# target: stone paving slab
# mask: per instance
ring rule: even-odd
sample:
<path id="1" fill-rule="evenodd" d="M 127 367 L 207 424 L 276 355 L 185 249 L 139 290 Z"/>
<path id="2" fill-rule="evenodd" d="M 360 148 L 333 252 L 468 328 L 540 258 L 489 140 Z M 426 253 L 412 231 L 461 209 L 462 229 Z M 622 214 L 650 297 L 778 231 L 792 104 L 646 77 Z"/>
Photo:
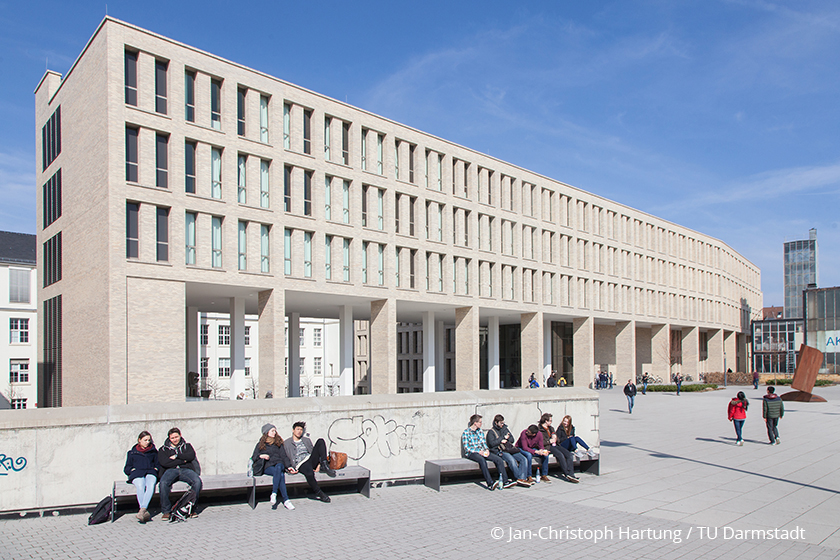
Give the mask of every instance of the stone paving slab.
<path id="1" fill-rule="evenodd" d="M 582 475 L 579 486 L 559 481 L 491 493 L 473 481 L 446 484 L 439 493 L 418 485 L 374 489 L 369 500 L 357 494 L 334 495 L 330 505 L 303 498 L 295 499 L 296 511 L 272 510 L 262 501 L 253 512 L 247 504 L 208 505 L 197 519 L 173 525 L 158 519 L 141 526 L 129 512 L 112 524 L 87 527 L 86 516 L 73 515 L 0 521 L 0 559 L 102 559 L 159 557 L 167 545 L 178 558 L 243 558 L 251 560 L 284 557 L 287 540 L 298 534 L 314 556 L 349 558 L 504 558 L 571 557 L 631 559 L 762 558 L 840 558 L 840 463 L 832 459 L 840 452 L 840 388 L 819 389 L 828 403 L 786 403 L 788 412 L 780 424 L 782 446 L 764 444 L 759 391 L 744 389 L 752 403 L 744 432 L 749 441 L 742 447 L 734 446 L 734 432 L 726 417 L 726 404 L 738 388 L 704 394 L 639 394 L 633 416 L 627 415 L 621 387 L 601 392 L 602 476 Z M 804 528 L 804 538 L 789 540 L 724 537 L 724 530 Z"/>

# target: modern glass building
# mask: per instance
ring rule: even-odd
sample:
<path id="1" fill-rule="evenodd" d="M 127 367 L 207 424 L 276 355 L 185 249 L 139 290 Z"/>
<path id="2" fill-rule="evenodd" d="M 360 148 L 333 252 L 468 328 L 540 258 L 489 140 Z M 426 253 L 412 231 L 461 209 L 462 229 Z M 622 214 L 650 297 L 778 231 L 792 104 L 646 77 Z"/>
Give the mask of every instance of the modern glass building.
<path id="1" fill-rule="evenodd" d="M 802 294 L 805 289 L 816 287 L 818 283 L 818 257 L 817 230 L 812 228 L 809 233 L 809 239 L 805 240 L 792 241 L 784 243 L 784 287 L 785 291 L 784 318 L 801 318 L 805 314 L 802 305 Z"/>
<path id="2" fill-rule="evenodd" d="M 796 367 L 799 347 L 804 341 L 803 319 L 767 319 L 760 321 L 755 321 L 752 325 L 753 370 L 762 373 L 785 373 L 794 374 Z"/>
<path id="3" fill-rule="evenodd" d="M 833 374 L 840 373 L 840 330 L 840 290 L 840 286 L 831 288 L 815 289 L 806 290 L 804 294 L 805 308 L 805 344 L 817 348 L 825 354 L 823 365 L 819 372 Z"/>

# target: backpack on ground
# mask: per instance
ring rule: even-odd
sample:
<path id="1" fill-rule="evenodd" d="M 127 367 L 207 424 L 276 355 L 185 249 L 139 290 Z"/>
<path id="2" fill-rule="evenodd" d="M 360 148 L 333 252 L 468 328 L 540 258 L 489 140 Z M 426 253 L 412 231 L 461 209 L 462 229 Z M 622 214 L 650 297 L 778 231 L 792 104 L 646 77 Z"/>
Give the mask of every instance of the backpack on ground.
<path id="1" fill-rule="evenodd" d="M 197 498 L 197 494 L 191 486 L 178 500 L 173 507 L 170 513 L 170 522 L 181 521 L 186 521 L 193 512 Z"/>
<path id="2" fill-rule="evenodd" d="M 111 517 L 113 506 L 113 501 L 110 495 L 102 499 L 95 507 L 88 520 L 88 525 L 93 525 L 102 523 L 110 519 Z"/>

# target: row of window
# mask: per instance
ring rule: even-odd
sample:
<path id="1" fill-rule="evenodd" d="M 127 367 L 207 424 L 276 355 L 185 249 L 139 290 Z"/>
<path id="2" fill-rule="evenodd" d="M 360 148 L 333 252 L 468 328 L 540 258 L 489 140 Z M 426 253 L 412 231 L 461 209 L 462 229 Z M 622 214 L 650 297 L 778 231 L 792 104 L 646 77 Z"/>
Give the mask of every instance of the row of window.
<path id="1" fill-rule="evenodd" d="M 313 328 L 313 339 L 312 343 L 314 347 L 322 347 L 322 328 Z M 299 347 L 306 347 L 306 328 L 301 327 L 299 330 Z M 289 337 L 288 326 L 285 329 L 285 341 L 286 347 L 288 347 L 289 341 Z"/>
<path id="2" fill-rule="evenodd" d="M 231 341 L 230 330 L 231 329 L 230 325 L 218 325 L 218 344 L 221 346 L 229 346 Z M 209 345 L 209 324 L 202 324 L 200 330 L 200 343 L 203 347 Z M 250 326 L 244 326 L 244 346 L 250 346 Z"/>
<path id="3" fill-rule="evenodd" d="M 219 378 L 231 378 L 231 358 L 227 357 L 225 358 L 218 358 L 218 367 L 217 374 Z M 203 379 L 207 379 L 209 375 L 209 357 L 202 357 L 200 361 L 200 377 Z M 245 377 L 251 377 L 251 358 L 247 357 L 244 360 L 244 373 Z"/>
<path id="4" fill-rule="evenodd" d="M 46 171 L 49 166 L 58 156 L 61 152 L 61 108 L 59 106 L 47 121 L 42 128 L 42 171 Z"/>
<path id="5" fill-rule="evenodd" d="M 42 191 L 42 200 L 43 228 L 45 229 L 60 217 L 62 212 L 62 200 L 61 196 L 62 188 L 62 176 L 60 167 L 43 186 Z"/>

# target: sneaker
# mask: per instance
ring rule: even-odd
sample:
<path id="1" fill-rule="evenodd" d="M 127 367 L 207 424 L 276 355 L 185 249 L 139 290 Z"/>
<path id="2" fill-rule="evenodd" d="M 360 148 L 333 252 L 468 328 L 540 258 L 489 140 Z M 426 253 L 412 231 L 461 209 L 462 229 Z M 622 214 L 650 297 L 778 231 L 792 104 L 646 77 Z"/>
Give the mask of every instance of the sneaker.
<path id="1" fill-rule="evenodd" d="M 146 508 L 140 508 L 138 512 L 135 517 L 137 518 L 140 523 L 145 523 L 146 519 L 145 516 L 146 512 Z"/>
<path id="2" fill-rule="evenodd" d="M 325 503 L 330 503 L 331 499 L 322 491 L 320 491 L 316 496 L 317 499 Z"/>
<path id="3" fill-rule="evenodd" d="M 517 481 L 511 479 L 503 485 L 503 488 L 506 489 L 512 488 L 512 487 L 517 485 Z"/>
<path id="4" fill-rule="evenodd" d="M 528 476 L 525 480 L 530 483 L 532 483 L 532 484 L 536 482 L 533 476 Z"/>
<path id="5" fill-rule="evenodd" d="M 277 495 L 276 493 L 272 493 L 269 501 L 270 505 L 274 506 L 277 502 Z"/>
<path id="6" fill-rule="evenodd" d="M 150 513 L 146 508 L 144 511 L 144 522 L 146 522 L 150 521 L 152 517 Z"/>
<path id="7" fill-rule="evenodd" d="M 161 517 L 162 520 L 169 520 L 170 518 L 170 513 L 163 513 Z"/>
<path id="8" fill-rule="evenodd" d="M 520 479 L 516 481 L 517 484 L 524 487 L 528 487 L 532 486 L 533 483 L 526 481 L 528 480 L 522 479 Z"/>
<path id="9" fill-rule="evenodd" d="M 499 488 L 499 486 L 500 486 L 498 481 L 494 481 L 492 485 L 489 488 L 489 490 L 493 491 Z"/>
<path id="10" fill-rule="evenodd" d="M 296 508 L 295 507 L 290 500 L 287 500 L 283 502 L 283 506 L 288 510 L 293 510 Z"/>
<path id="11" fill-rule="evenodd" d="M 573 476 L 566 476 L 566 481 L 570 482 L 571 483 L 579 483 L 579 479 L 572 475 Z"/>
<path id="12" fill-rule="evenodd" d="M 741 446 L 743 446 L 743 442 L 742 440 L 738 440 L 736 443 L 736 445 Z"/>
<path id="13" fill-rule="evenodd" d="M 599 452 L 593 448 L 591 448 L 587 451 L 587 455 L 591 458 L 597 458 L 599 454 Z"/>
<path id="14" fill-rule="evenodd" d="M 780 438 L 776 438 L 775 443 L 777 445 L 781 444 L 780 443 Z"/>
<path id="15" fill-rule="evenodd" d="M 548 476 L 541 476 L 540 479 L 540 481 L 547 483 L 550 483 L 551 481 Z"/>

